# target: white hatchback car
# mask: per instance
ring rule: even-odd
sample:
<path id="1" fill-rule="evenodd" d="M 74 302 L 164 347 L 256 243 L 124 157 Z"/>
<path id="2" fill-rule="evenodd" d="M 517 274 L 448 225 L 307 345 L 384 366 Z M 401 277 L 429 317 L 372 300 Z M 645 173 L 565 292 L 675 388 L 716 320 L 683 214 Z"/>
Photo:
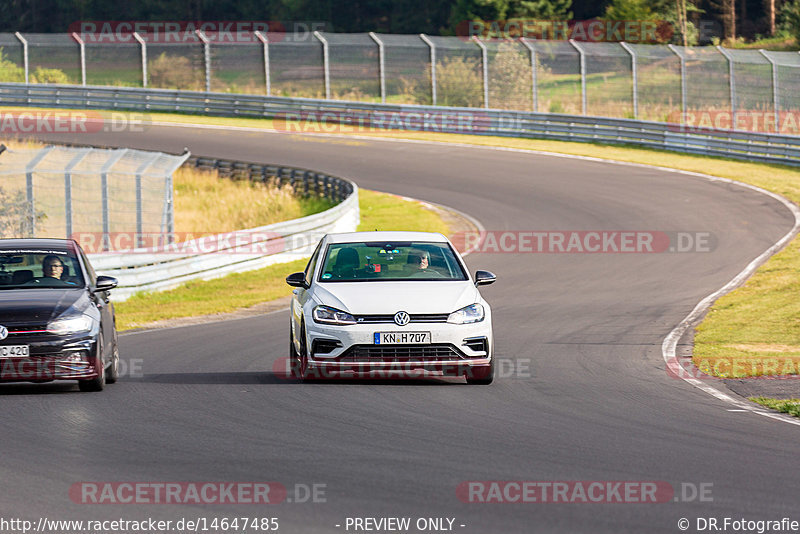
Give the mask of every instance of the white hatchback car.
<path id="1" fill-rule="evenodd" d="M 446 237 L 437 233 L 413 232 L 356 232 L 327 235 L 320 241 L 305 270 L 288 276 L 287 283 L 295 288 L 291 308 L 290 354 L 293 375 L 301 379 L 335 376 L 374 376 L 379 371 L 382 377 L 418 376 L 427 370 L 436 374 L 465 376 L 469 384 L 490 384 L 494 373 L 491 309 L 476 287 L 493 283 L 497 277 L 488 271 L 477 271 L 473 282 L 462 258 Z"/>

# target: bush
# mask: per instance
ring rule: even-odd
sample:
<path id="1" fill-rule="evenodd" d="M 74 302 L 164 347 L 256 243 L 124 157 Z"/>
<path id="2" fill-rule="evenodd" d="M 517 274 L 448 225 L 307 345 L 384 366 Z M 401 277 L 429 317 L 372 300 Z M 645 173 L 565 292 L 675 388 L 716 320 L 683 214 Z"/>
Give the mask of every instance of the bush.
<path id="1" fill-rule="evenodd" d="M 0 205 L 4 207 L 0 214 L 0 238 L 18 238 L 31 237 L 33 232 L 30 223 L 31 208 L 24 191 L 7 192 L 0 186 Z M 44 212 L 36 212 L 36 218 L 37 224 L 47 218 Z"/>
<path id="2" fill-rule="evenodd" d="M 163 52 L 155 59 L 150 62 L 148 66 L 148 76 L 150 85 L 161 88 L 170 89 L 193 90 L 201 90 L 204 86 L 204 74 L 195 69 L 193 69 L 189 58 L 182 56 L 171 56 Z"/>
<path id="3" fill-rule="evenodd" d="M 527 52 L 519 49 L 517 45 L 512 42 L 503 42 L 498 47 L 497 53 L 489 62 L 489 78 L 490 106 L 494 108 L 530 110 L 531 106 L 532 86 L 530 57 Z"/>
<path id="4" fill-rule="evenodd" d="M 437 63 L 436 75 L 437 79 L 437 104 L 442 106 L 463 107 L 480 107 L 483 102 L 482 80 L 479 70 L 479 61 L 458 57 L 453 58 L 446 58 L 442 61 Z"/>
<path id="5" fill-rule="evenodd" d="M 66 73 L 58 69 L 54 69 L 37 67 L 31 75 L 30 78 L 30 83 L 51 84 L 69 84 L 70 80 Z"/>
<path id="6" fill-rule="evenodd" d="M 17 65 L 6 57 L 2 47 L 0 47 L 0 81 L 5 82 L 24 82 L 24 68 Z"/>

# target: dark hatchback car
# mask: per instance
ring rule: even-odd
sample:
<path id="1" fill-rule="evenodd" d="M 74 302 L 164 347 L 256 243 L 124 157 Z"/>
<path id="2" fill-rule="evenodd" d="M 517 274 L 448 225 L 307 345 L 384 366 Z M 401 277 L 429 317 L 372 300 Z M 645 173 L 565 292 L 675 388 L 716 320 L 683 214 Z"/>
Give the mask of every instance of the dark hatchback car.
<path id="1" fill-rule="evenodd" d="M 47 382 L 55 380 L 77 380 L 81 391 L 98 391 L 117 380 L 119 371 L 119 358 L 114 308 L 109 299 L 109 291 L 117 286 L 116 279 L 95 274 L 85 254 L 75 241 L 50 239 L 0 239 L 0 382 Z"/>

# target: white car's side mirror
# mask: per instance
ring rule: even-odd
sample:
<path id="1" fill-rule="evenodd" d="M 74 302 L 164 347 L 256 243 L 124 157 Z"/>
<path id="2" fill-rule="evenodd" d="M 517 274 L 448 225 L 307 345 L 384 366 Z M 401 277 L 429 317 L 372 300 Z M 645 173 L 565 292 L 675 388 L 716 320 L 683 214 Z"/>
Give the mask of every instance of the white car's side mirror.
<path id="1" fill-rule="evenodd" d="M 306 289 L 310 286 L 306 283 L 305 276 L 305 272 L 297 272 L 290 275 L 286 277 L 286 283 L 291 286 Z"/>
<path id="2" fill-rule="evenodd" d="M 481 270 L 477 270 L 475 276 L 475 284 L 476 286 L 493 284 L 496 280 L 496 276 L 492 272 Z"/>

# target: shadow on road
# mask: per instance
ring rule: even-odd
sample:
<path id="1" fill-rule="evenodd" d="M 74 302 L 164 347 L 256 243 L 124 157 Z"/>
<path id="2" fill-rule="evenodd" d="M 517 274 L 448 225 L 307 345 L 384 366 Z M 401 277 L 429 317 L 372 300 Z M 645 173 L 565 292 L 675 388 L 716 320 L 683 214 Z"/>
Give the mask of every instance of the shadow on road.
<path id="1" fill-rule="evenodd" d="M 412 385 L 416 386 L 449 385 L 465 384 L 462 378 L 449 378 L 433 376 L 426 378 L 393 379 L 381 378 L 332 378 L 316 379 L 302 383 L 296 379 L 288 377 L 283 373 L 266 372 L 234 372 L 166 373 L 152 374 L 131 378 L 123 378 L 119 381 L 136 383 L 192 384 L 223 385 L 238 385 L 253 384 L 276 385 L 308 385 L 345 384 L 404 386 Z"/>

